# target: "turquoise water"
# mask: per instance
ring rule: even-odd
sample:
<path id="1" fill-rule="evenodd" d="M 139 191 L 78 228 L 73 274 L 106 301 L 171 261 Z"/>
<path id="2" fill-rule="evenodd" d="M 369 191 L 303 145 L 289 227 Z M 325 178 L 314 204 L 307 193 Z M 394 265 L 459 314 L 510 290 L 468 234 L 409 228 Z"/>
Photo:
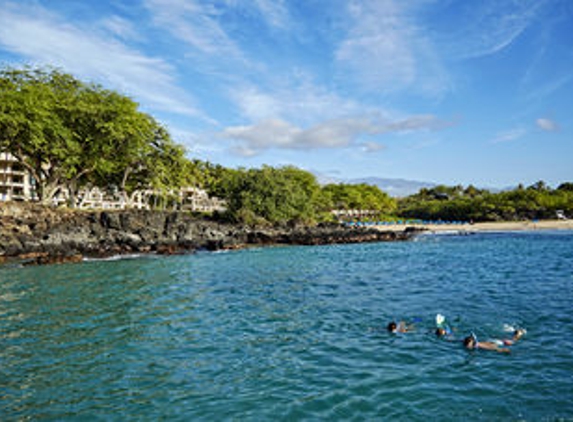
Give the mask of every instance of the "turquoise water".
<path id="1" fill-rule="evenodd" d="M 0 419 L 4 421 L 29 420 L 250 420 L 552 420 L 573 417 L 573 232 L 526 232 L 464 236 L 423 236 L 415 242 L 256 249 L 231 252 L 22 268 L 0 267 Z M 430 333 L 437 312 L 447 316 L 460 337 L 474 329 L 480 339 L 504 336 L 503 324 L 524 326 L 529 331 L 523 340 L 512 347 L 512 354 L 464 350 L 460 343 L 440 340 Z M 384 328 L 391 319 L 415 320 L 417 329 L 411 333 L 391 336 Z"/>

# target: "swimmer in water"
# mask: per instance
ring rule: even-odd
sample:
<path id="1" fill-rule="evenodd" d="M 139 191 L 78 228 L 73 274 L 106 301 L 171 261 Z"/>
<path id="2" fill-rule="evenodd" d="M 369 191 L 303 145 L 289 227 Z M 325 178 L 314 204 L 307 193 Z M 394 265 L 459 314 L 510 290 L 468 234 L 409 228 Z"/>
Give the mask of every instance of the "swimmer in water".
<path id="1" fill-rule="evenodd" d="M 463 340 L 464 347 L 470 350 L 482 349 L 494 351 L 502 353 L 510 353 L 510 349 L 501 347 L 499 345 L 497 342 L 493 342 L 487 341 L 483 342 L 479 342 L 474 334 L 472 334 Z"/>
<path id="2" fill-rule="evenodd" d="M 435 331 L 436 336 L 441 337 L 447 338 L 448 339 L 452 339 L 453 335 L 453 330 L 446 321 L 445 317 L 441 314 L 437 314 L 436 317 L 436 323 L 437 327 Z"/>
<path id="3" fill-rule="evenodd" d="M 505 339 L 500 341 L 502 341 L 504 345 L 509 346 L 514 344 L 519 340 L 525 335 L 526 331 L 524 328 L 519 328 L 515 330 L 511 339 Z"/>
<path id="4" fill-rule="evenodd" d="M 509 346 L 513 345 L 517 341 L 522 338 L 526 331 L 525 329 L 517 329 L 511 339 L 498 340 L 498 339 L 480 342 L 477 338 L 473 333 L 467 337 L 463 341 L 464 347 L 471 350 L 480 349 L 489 350 L 498 352 L 503 353 L 510 353 L 510 349 L 502 346 Z"/>
<path id="5" fill-rule="evenodd" d="M 387 329 L 390 333 L 403 333 L 411 331 L 414 329 L 414 326 L 410 324 L 410 325 L 406 324 L 403 320 L 398 323 L 397 323 L 393 321 L 388 324 Z"/>
<path id="6" fill-rule="evenodd" d="M 452 334 L 451 328 L 450 330 L 449 327 L 438 327 L 435 332 L 436 336 L 440 337 L 444 337 L 451 336 Z"/>

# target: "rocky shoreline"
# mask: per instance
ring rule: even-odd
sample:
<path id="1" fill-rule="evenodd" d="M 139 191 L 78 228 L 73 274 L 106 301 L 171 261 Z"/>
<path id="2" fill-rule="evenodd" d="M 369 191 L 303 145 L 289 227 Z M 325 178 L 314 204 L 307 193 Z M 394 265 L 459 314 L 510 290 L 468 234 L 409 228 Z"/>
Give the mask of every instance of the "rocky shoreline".
<path id="1" fill-rule="evenodd" d="M 153 253 L 162 254 L 190 253 L 199 250 L 223 250 L 265 245 L 317 245 L 409 240 L 420 230 L 407 228 L 402 231 L 382 231 L 375 229 L 342 227 L 338 225 L 322 225 L 311 227 L 293 227 L 253 228 L 216 222 L 179 212 L 131 210 L 113 211 L 86 211 L 55 209 L 28 203 L 2 203 L 0 207 L 0 263 L 10 260 L 18 260 L 28 264 L 43 264 L 80 261 L 86 258 L 103 258 L 116 255 Z"/>

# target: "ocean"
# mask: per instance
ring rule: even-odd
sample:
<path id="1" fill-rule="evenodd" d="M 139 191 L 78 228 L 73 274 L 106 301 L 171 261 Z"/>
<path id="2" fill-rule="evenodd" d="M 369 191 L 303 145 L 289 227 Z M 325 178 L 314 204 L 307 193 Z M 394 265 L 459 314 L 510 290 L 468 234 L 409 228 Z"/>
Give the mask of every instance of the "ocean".
<path id="1" fill-rule="evenodd" d="M 0 266 L 0 421 L 38 420 L 172 421 L 290 421 L 451 420 L 506 421 L 573 420 L 573 231 L 533 231 L 465 235 L 423 235 L 410 242 L 300 247 L 273 247 L 166 257 L 149 256 L 38 267 Z M 464 350 L 460 340 L 472 331 L 481 339 L 511 337 L 510 327 L 525 327 L 528 333 L 505 354 L 482 350 Z M 443 314 L 454 331 L 451 341 L 434 336 L 436 314 Z M 414 331 L 390 335 L 385 328 L 391 320 L 414 323 Z"/>

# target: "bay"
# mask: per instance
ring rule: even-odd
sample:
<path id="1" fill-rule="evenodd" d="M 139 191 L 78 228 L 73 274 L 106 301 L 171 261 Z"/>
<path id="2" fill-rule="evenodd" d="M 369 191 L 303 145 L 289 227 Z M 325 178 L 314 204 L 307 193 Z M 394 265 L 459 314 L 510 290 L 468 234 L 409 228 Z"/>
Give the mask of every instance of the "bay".
<path id="1" fill-rule="evenodd" d="M 149 257 L 38 267 L 0 266 L 0 419 L 4 421 L 29 420 L 439 420 L 549 420 L 573 418 L 573 312 L 573 232 L 482 233 L 470 236 L 426 235 L 409 242 L 303 247 L 281 247 L 166 257 Z M 507 337 L 507 326 L 526 327 L 527 335 L 507 354 L 465 350 L 459 341 L 444 341 L 433 334 L 437 312 L 447 316 L 458 340 L 473 330 L 480 339 Z M 416 323 L 414 332 L 397 335 L 386 333 L 387 322 L 404 319 Z"/>

